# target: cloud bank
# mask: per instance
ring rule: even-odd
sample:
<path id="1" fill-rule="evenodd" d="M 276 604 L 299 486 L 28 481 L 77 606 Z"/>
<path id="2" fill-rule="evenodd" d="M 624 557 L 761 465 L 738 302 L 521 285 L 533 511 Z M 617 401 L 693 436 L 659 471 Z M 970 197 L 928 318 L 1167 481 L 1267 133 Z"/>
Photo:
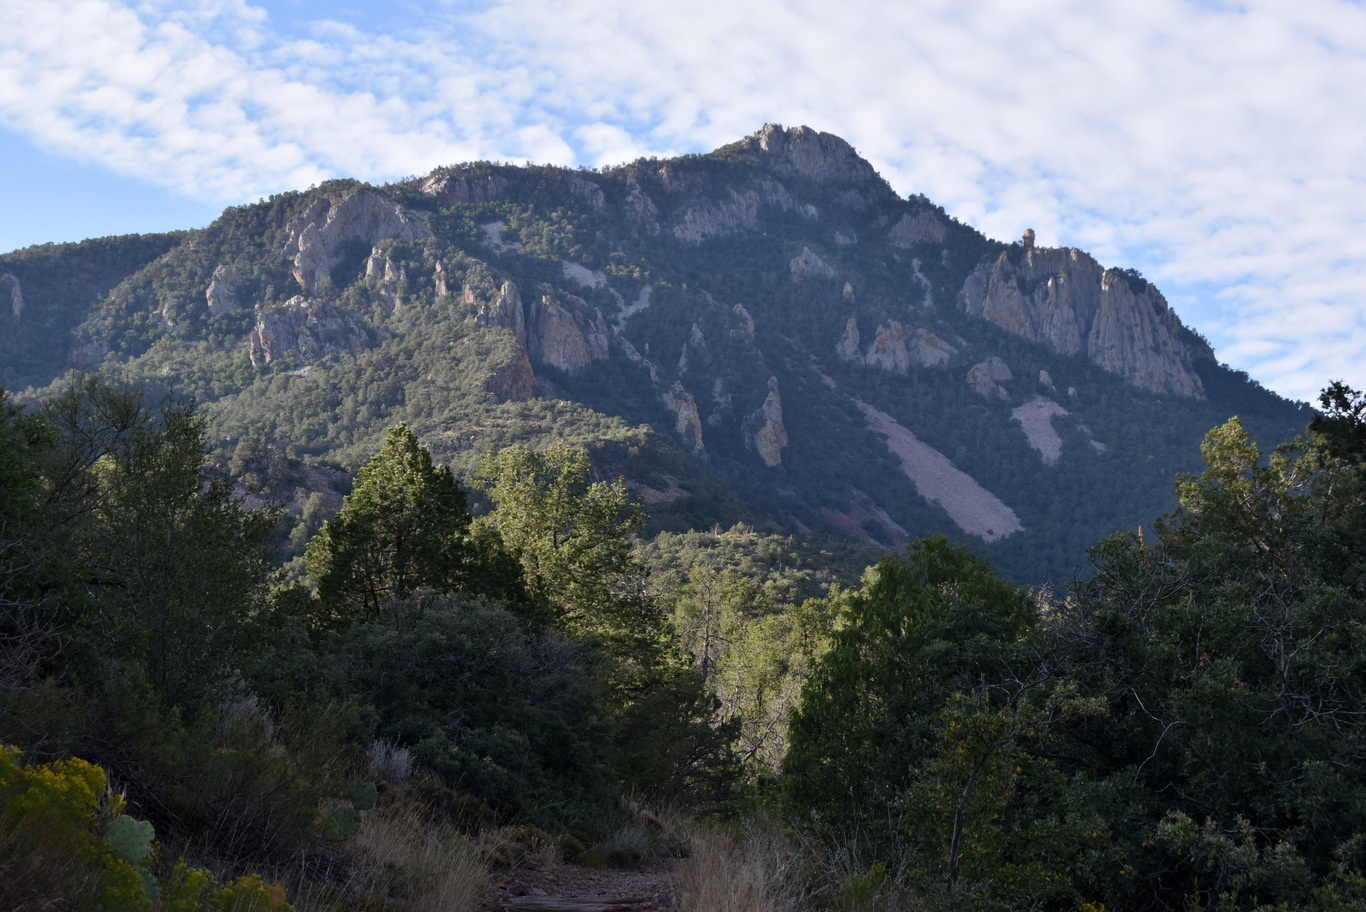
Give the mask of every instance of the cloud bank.
<path id="1" fill-rule="evenodd" d="M 409 18 L 285 21 L 289 7 L 232 0 L 22 0 L 6 4 L 7 27 L 0 39 L 0 122 L 47 150 L 211 201 L 233 204 L 339 175 L 379 182 L 474 158 L 598 166 L 650 155 L 705 151 L 749 133 L 765 122 L 803 123 L 844 136 L 902 193 L 922 193 L 994 237 L 1008 239 L 1033 226 L 1041 243 L 1084 247 L 1109 264 L 1139 267 L 1162 287 L 1183 319 L 1212 339 L 1221 357 L 1289 397 L 1310 398 L 1332 377 L 1366 388 L 1366 311 L 1360 291 L 1366 279 L 1366 93 L 1366 11 L 1347 0 L 1226 3 L 1148 0 L 1102 4 L 1064 0 L 905 3 L 699 0 L 687 6 L 607 0 L 499 0 L 429 5 Z"/>

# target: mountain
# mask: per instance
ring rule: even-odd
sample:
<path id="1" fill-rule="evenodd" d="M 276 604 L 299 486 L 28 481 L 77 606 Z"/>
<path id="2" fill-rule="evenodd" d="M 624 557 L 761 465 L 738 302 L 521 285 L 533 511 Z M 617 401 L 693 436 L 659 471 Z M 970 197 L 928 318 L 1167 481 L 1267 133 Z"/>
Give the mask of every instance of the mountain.
<path id="1" fill-rule="evenodd" d="M 712 153 L 590 171 L 472 162 L 380 188 L 344 180 L 230 209 L 205 230 L 28 248 L 0 258 L 0 382 L 37 396 L 75 368 L 199 399 L 223 455 L 263 443 L 305 462 L 357 467 L 377 449 L 385 428 L 405 420 L 440 459 L 469 474 L 486 449 L 561 436 L 589 449 L 601 473 L 625 474 L 660 529 L 677 530 L 746 521 L 762 529 L 890 547 L 937 530 L 963 537 L 1017 580 L 1064 580 L 1083 565 L 1083 549 L 1114 530 L 1135 527 L 1174 505 L 1172 474 L 1198 468 L 1202 434 L 1234 413 L 1267 446 L 1302 430 L 1310 414 L 1219 363 L 1206 340 L 1183 325 L 1156 287 L 1131 270 L 1107 268 L 1081 250 L 992 241 L 920 195 L 903 199 L 842 139 L 813 129 L 770 126 Z M 293 507 L 301 514 L 310 486 L 298 480 Z"/>

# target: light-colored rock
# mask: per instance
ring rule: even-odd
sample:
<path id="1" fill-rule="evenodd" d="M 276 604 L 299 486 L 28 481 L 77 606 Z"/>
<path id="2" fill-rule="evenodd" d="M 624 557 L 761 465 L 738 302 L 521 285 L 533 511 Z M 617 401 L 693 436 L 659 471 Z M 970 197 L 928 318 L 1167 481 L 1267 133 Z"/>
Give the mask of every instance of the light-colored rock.
<path id="1" fill-rule="evenodd" d="M 226 313 L 237 311 L 236 291 L 239 277 L 231 265 L 223 264 L 216 267 L 205 293 L 208 310 L 213 314 Z"/>
<path id="2" fill-rule="evenodd" d="M 776 377 L 770 377 L 768 384 L 768 393 L 762 405 L 757 410 L 746 417 L 742 425 L 746 447 L 755 452 L 768 467 L 775 467 L 781 464 L 781 450 L 788 445 L 788 438 L 783 421 L 781 397 Z"/>
<path id="3" fill-rule="evenodd" d="M 1066 409 L 1052 399 L 1042 396 L 1036 396 L 1012 410 L 1012 419 L 1020 424 L 1031 447 L 1038 451 L 1045 465 L 1054 465 L 1060 457 L 1062 449 L 1062 440 L 1053 425 L 1052 418 L 1070 415 Z"/>
<path id="4" fill-rule="evenodd" d="M 1038 381 L 1041 386 L 1051 391 L 1056 392 L 1056 388 L 1051 376 L 1047 370 L 1041 369 L 1039 373 Z"/>
<path id="5" fill-rule="evenodd" d="M 941 339 L 932 332 L 923 328 L 917 328 L 907 344 L 909 354 L 917 364 L 927 367 L 937 367 L 946 364 L 958 351 L 954 346 Z"/>
<path id="6" fill-rule="evenodd" d="M 480 228 L 484 235 L 486 243 L 492 248 L 495 253 L 500 253 L 508 249 L 515 250 L 520 249 L 521 245 L 520 241 L 514 240 L 505 240 L 502 235 L 505 225 L 504 221 L 499 220 L 481 224 Z"/>
<path id="7" fill-rule="evenodd" d="M 562 270 L 565 278 L 575 282 L 585 288 L 593 289 L 606 286 L 607 278 L 603 270 L 591 270 L 580 264 L 565 260 L 562 264 Z"/>
<path id="8" fill-rule="evenodd" d="M 624 305 L 617 316 L 616 325 L 618 329 L 624 330 L 627 319 L 634 314 L 647 308 L 650 304 L 653 286 L 645 285 L 640 289 L 635 300 Z"/>
<path id="9" fill-rule="evenodd" d="M 932 309 L 934 305 L 933 292 L 932 285 L 921 270 L 921 261 L 917 258 L 912 259 L 912 267 L 914 275 L 924 291 L 924 296 L 923 301 L 925 308 Z"/>
<path id="10" fill-rule="evenodd" d="M 693 455 L 698 456 L 702 455 L 705 449 L 703 440 L 702 427 L 695 399 L 682 385 L 680 381 L 675 381 L 672 387 L 663 391 L 660 395 L 661 400 L 675 416 L 675 430 L 683 440 Z"/>
<path id="11" fill-rule="evenodd" d="M 755 335 L 755 324 L 753 318 L 742 304 L 738 303 L 734 305 L 733 311 L 739 320 L 739 324 L 738 331 L 741 336 L 753 342 Z"/>
<path id="12" fill-rule="evenodd" d="M 905 375 L 912 366 L 938 367 L 947 363 L 959 351 L 954 347 L 930 331 L 920 327 L 910 332 L 897 320 L 885 325 L 878 325 L 874 339 L 865 354 L 860 348 L 861 338 L 856 320 L 852 317 L 847 321 L 844 334 L 836 345 L 836 354 L 843 359 Z"/>
<path id="13" fill-rule="evenodd" d="M 857 234 L 851 231 L 847 234 L 840 231 L 835 231 L 834 240 L 837 246 L 849 246 L 857 243 Z"/>
<path id="14" fill-rule="evenodd" d="M 445 270 L 443 263 L 439 260 L 434 263 L 434 287 L 435 295 L 439 298 L 447 295 L 449 292 Z"/>
<path id="15" fill-rule="evenodd" d="M 363 329 L 350 317 L 322 301 L 297 295 L 283 303 L 265 307 L 255 306 L 256 322 L 248 337 L 249 355 L 254 367 L 263 367 L 293 352 L 298 361 L 307 364 L 341 353 L 360 354 L 370 343 Z"/>
<path id="16" fill-rule="evenodd" d="M 919 243 L 943 244 L 945 238 L 947 227 L 941 218 L 932 212 L 923 210 L 912 214 L 906 214 L 888 231 L 888 241 L 892 246 L 907 249 Z"/>
<path id="17" fill-rule="evenodd" d="M 753 228 L 757 221 L 760 204 L 759 193 L 753 189 L 739 192 L 732 188 L 727 191 L 727 197 L 721 200 L 703 199 L 688 208 L 671 228 L 673 235 L 680 240 L 696 243 L 710 237 L 733 234 L 743 229 Z"/>
<path id="18" fill-rule="evenodd" d="M 844 334 L 836 345 L 836 353 L 843 360 L 863 363 L 863 357 L 860 347 L 860 335 L 856 318 L 851 317 L 847 320 Z"/>
<path id="19" fill-rule="evenodd" d="M 110 350 L 108 339 L 101 337 L 96 337 L 85 342 L 72 350 L 69 357 L 72 365 L 77 367 L 84 368 L 95 364 L 105 357 Z"/>
<path id="20" fill-rule="evenodd" d="M 779 124 L 768 124 L 738 144 L 742 155 L 781 175 L 799 175 L 822 187 L 852 184 L 867 185 L 870 192 L 880 197 L 895 196 L 891 188 L 876 172 L 847 142 L 835 135 L 816 131 L 804 125 L 786 130 Z"/>
<path id="21" fill-rule="evenodd" d="M 365 273 L 366 282 L 373 288 L 382 302 L 391 310 L 396 310 L 401 306 L 402 296 L 406 292 L 407 280 L 406 270 L 401 264 L 397 264 L 378 247 L 374 247 L 366 262 Z M 445 279 L 439 262 L 436 277 L 438 295 L 445 293 Z"/>
<path id="22" fill-rule="evenodd" d="M 314 294 L 319 279 L 326 275 L 340 260 L 339 249 L 349 242 L 359 241 L 372 245 L 384 240 L 413 241 L 433 238 L 431 230 L 421 218 L 408 212 L 397 204 L 369 190 L 362 189 L 346 194 L 329 195 L 316 200 L 301 217 L 287 224 L 288 235 L 283 254 L 294 261 L 294 276 L 308 295 Z"/>
<path id="23" fill-rule="evenodd" d="M 562 300 L 547 286 L 543 286 L 543 292 L 533 304 L 527 317 L 527 350 L 533 358 L 572 375 L 593 361 L 609 357 L 611 336 L 600 311 L 590 309 L 586 302 L 572 295 L 564 295 Z"/>
<path id="24" fill-rule="evenodd" d="M 942 507 L 959 528 L 986 541 L 994 541 L 1024 529 L 1014 511 L 962 471 L 956 468 L 948 458 L 921 441 L 887 414 L 856 400 L 870 427 L 886 438 L 889 449 L 900 459 L 904 473 L 913 482 L 921 497 Z"/>
<path id="25" fill-rule="evenodd" d="M 519 291 L 514 283 L 507 281 L 500 287 L 495 298 L 476 312 L 474 319 L 484 325 L 497 326 L 510 330 L 519 347 L 526 351 L 528 347 L 528 335 L 525 312 Z M 473 289 L 466 285 L 465 292 L 466 303 L 472 303 L 477 299 Z"/>
<path id="26" fill-rule="evenodd" d="M 506 178 L 495 174 L 476 176 L 448 170 L 437 170 L 427 177 L 419 187 L 419 192 L 446 204 L 471 204 L 492 202 L 505 195 L 510 185 Z"/>
<path id="27" fill-rule="evenodd" d="M 10 291 L 11 303 L 11 311 L 13 319 L 18 322 L 22 316 L 24 308 L 24 301 L 20 281 L 16 276 L 6 273 L 0 280 L 0 285 L 7 283 Z"/>
<path id="28" fill-rule="evenodd" d="M 1034 231 L 1032 228 L 1028 228 L 1023 232 L 1022 239 L 1022 243 L 1025 248 L 1030 249 L 1035 246 L 1036 236 Z"/>
<path id="29" fill-rule="evenodd" d="M 974 391 L 986 398 L 1010 399 L 1008 392 L 997 384 L 1013 379 L 1012 371 L 999 357 L 993 356 L 973 366 L 967 374 L 966 382 Z"/>
<path id="30" fill-rule="evenodd" d="M 864 358 L 865 364 L 887 370 L 897 374 L 907 374 L 911 365 L 911 357 L 906 345 L 906 335 L 903 325 L 895 320 L 888 325 L 879 325 L 876 330 L 876 336 Z"/>
<path id="31" fill-rule="evenodd" d="M 810 249 L 804 246 L 801 252 L 789 262 L 789 271 L 792 281 L 800 283 L 812 279 L 831 279 L 835 277 L 835 270 Z"/>
<path id="32" fill-rule="evenodd" d="M 573 194 L 587 201 L 593 209 L 600 212 L 605 209 L 605 198 L 600 186 L 596 183 L 578 174 L 571 173 L 567 179 L 567 185 Z"/>
<path id="33" fill-rule="evenodd" d="M 487 398 L 492 402 L 501 403 L 513 401 L 529 401 L 533 395 L 535 378 L 532 366 L 525 353 L 519 350 L 515 358 L 509 363 L 496 371 L 485 380 L 483 388 Z"/>
<path id="34" fill-rule="evenodd" d="M 844 299 L 852 303 L 855 303 L 855 295 L 853 287 L 850 282 L 846 281 L 843 291 L 843 295 Z"/>
<path id="35" fill-rule="evenodd" d="M 623 210 L 628 222 L 643 236 L 658 236 L 661 232 L 658 207 L 639 185 L 634 185 L 623 203 Z"/>
<path id="36" fill-rule="evenodd" d="M 1027 339 L 1045 343 L 1054 353 L 1085 356 L 1093 363 L 1143 389 L 1193 398 L 1204 398 L 1203 385 L 1193 366 L 1196 361 L 1215 357 L 1209 347 L 1186 331 L 1155 287 L 1147 283 L 1136 293 L 1125 275 L 1101 267 L 1091 256 L 1077 249 L 1035 247 L 1016 253 L 1018 264 L 1007 250 L 994 261 L 981 264 L 967 280 L 960 298 L 964 309 Z"/>

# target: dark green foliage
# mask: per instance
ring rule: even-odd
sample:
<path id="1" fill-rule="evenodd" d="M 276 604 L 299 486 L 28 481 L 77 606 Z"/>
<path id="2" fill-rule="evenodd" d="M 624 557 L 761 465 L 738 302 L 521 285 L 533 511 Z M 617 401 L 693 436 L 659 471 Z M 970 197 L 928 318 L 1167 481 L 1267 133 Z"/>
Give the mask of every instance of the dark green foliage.
<path id="1" fill-rule="evenodd" d="M 1034 621 L 1034 606 L 1025 592 L 998 578 L 983 560 L 940 537 L 916 543 L 904 558 L 886 558 L 868 572 L 862 589 L 851 597 L 844 614 L 837 620 L 829 651 L 818 660 L 791 724 L 791 745 L 783 765 L 787 781 L 796 801 L 842 815 L 875 814 L 909 783 L 912 771 L 929 753 L 941 724 L 940 715 L 951 695 L 998 682 L 1011 673 L 1013 647 Z"/>
<path id="2" fill-rule="evenodd" d="M 470 521 L 463 493 L 448 468 L 434 468 L 430 456 L 405 425 L 391 429 L 383 448 L 360 473 L 338 516 L 325 523 L 307 549 L 306 562 L 325 612 L 344 620 L 377 615 L 382 603 L 391 598 L 404 598 L 422 586 L 443 590 L 455 588 L 466 573 L 466 545 L 464 539 Z"/>
<path id="3" fill-rule="evenodd" d="M 607 775 L 600 743 L 608 723 L 594 700 L 590 683 L 591 665 L 583 648 L 549 633 L 531 633 L 503 608 L 482 598 L 425 594 L 387 602 L 380 615 L 347 631 L 335 644 L 330 672 L 341 692 L 353 694 L 375 709 L 376 737 L 409 748 L 420 764 L 455 789 L 475 795 L 505 813 L 559 822 L 555 816 L 589 813 L 607 794 Z"/>

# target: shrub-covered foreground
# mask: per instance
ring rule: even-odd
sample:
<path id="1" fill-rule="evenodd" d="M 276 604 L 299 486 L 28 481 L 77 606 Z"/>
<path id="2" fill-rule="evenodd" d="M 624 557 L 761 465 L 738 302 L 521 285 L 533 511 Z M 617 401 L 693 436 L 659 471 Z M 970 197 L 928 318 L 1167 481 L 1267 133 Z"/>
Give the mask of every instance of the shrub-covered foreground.
<path id="1" fill-rule="evenodd" d="M 1094 574 L 1061 597 L 1016 588 L 961 546 L 930 538 L 869 568 L 858 587 L 839 588 L 815 548 L 741 528 L 634 541 L 642 515 L 621 484 L 597 481 L 585 456 L 563 447 L 488 454 L 478 480 L 491 511 L 472 518 L 462 486 L 400 425 L 358 477 L 345 503 L 308 544 L 302 566 L 275 570 L 276 511 L 249 509 L 205 463 L 204 424 L 186 402 L 147 407 L 137 394 L 87 380 L 32 410 L 0 399 L 0 743 L 0 846 L 0 906 L 16 909 L 456 909 L 476 906 L 488 868 L 533 856 L 631 864 L 642 857 L 621 797 L 663 800 L 709 825 L 649 845 L 689 856 L 675 895 L 683 909 L 1345 909 L 1366 907 L 1366 589 L 1366 401 L 1337 384 L 1303 439 L 1264 458 L 1234 420 L 1208 435 L 1204 475 L 1180 479 L 1178 512 L 1094 547 Z"/>

